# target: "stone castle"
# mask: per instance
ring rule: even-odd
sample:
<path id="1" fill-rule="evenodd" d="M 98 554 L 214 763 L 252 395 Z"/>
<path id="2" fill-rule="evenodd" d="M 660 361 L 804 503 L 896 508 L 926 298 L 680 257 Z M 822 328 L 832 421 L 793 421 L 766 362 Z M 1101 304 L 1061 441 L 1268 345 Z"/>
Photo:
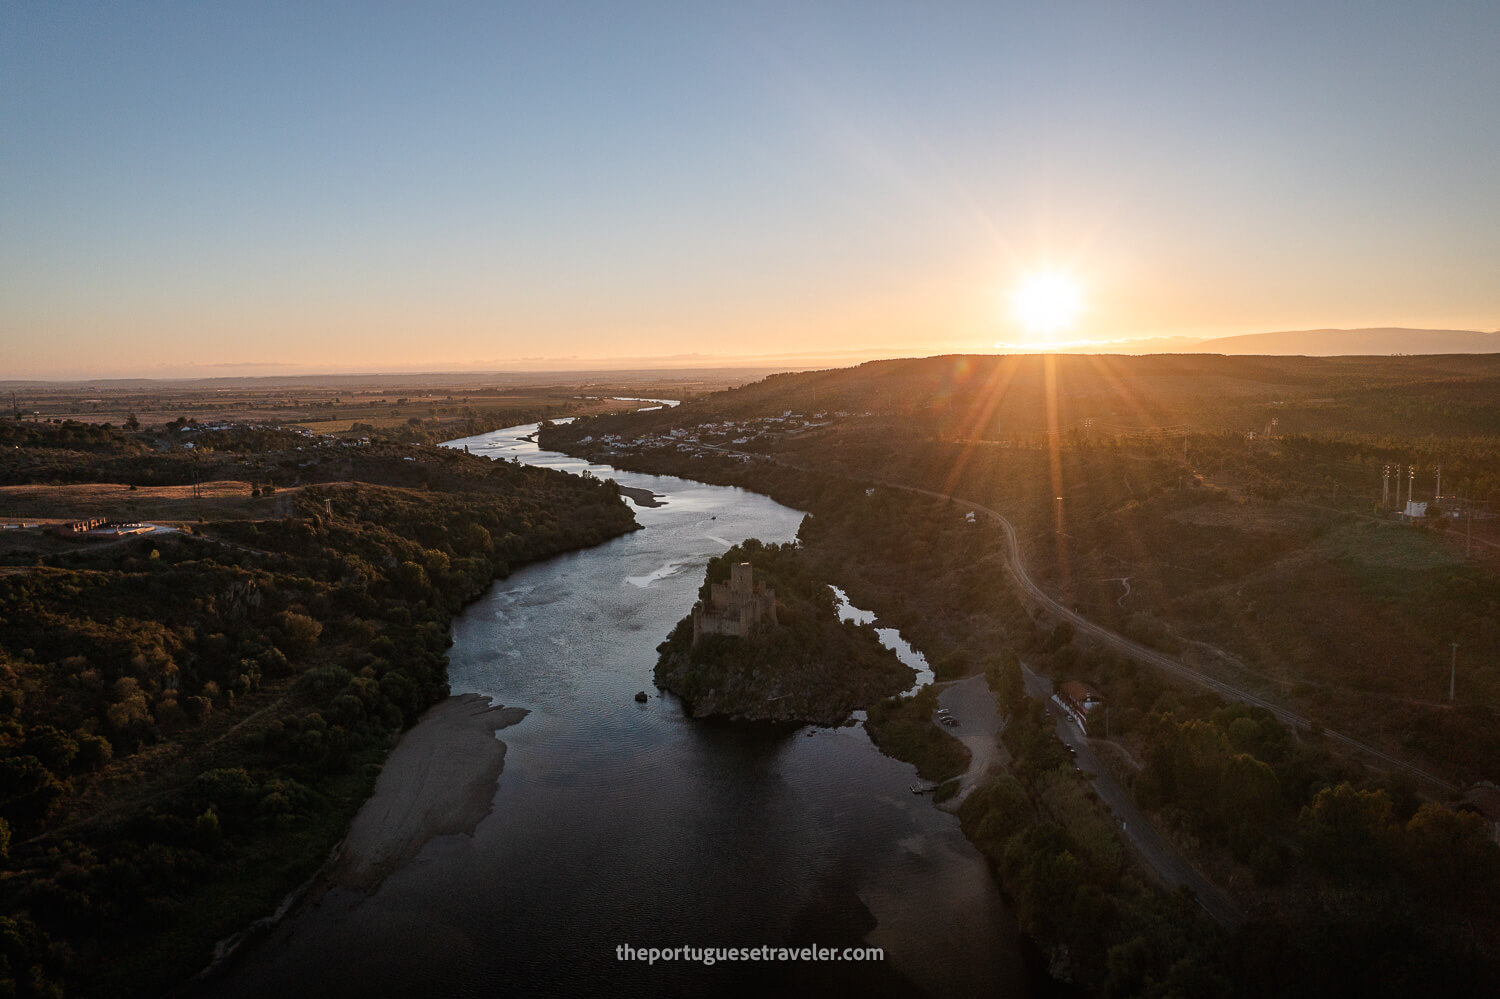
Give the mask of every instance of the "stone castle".
<path id="1" fill-rule="evenodd" d="M 754 583 L 751 563 L 744 562 L 732 565 L 729 583 L 712 583 L 709 601 L 697 601 L 692 612 L 694 646 L 706 635 L 745 636 L 760 624 L 767 622 L 773 625 L 777 624 L 775 593 L 763 583 Z"/>

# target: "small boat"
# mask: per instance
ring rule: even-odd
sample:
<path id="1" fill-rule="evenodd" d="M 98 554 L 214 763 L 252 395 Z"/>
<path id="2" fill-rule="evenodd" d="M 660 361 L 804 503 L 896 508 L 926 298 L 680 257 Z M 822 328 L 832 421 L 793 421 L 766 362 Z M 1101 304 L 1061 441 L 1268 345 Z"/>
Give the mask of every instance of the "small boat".
<path id="1" fill-rule="evenodd" d="M 648 700 L 648 694 L 644 691 L 640 691 L 635 696 L 635 700 L 639 703 L 646 703 Z"/>

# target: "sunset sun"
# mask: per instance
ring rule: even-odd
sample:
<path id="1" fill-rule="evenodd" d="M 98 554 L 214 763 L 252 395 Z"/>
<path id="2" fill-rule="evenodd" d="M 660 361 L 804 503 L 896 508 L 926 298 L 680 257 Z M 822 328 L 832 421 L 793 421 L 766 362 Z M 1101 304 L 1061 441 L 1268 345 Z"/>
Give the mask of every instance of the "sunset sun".
<path id="1" fill-rule="evenodd" d="M 1049 340 L 1073 328 L 1083 307 L 1082 293 L 1079 284 L 1069 276 L 1060 272 L 1038 272 L 1026 276 L 1013 292 L 1011 298 L 1011 313 L 1033 339 Z"/>

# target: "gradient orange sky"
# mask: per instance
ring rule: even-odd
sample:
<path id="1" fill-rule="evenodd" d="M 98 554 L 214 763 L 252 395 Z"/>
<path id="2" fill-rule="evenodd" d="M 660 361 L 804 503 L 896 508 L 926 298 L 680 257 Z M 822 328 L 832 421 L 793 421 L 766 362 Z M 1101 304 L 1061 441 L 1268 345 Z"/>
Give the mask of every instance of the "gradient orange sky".
<path id="1" fill-rule="evenodd" d="M 1050 266 L 1071 271 L 1087 301 L 1074 338 L 1217 335 L 1330 326 L 1500 328 L 1500 205 L 1492 175 L 1500 156 L 1500 7 L 1483 3 L 1068 3 L 1040 4 L 628 4 L 507 6 L 482 4 L 4 5 L 0 20 L 0 378 L 484 368 L 611 359 L 974 350 L 1027 340 L 1006 304 L 1022 273 Z"/>

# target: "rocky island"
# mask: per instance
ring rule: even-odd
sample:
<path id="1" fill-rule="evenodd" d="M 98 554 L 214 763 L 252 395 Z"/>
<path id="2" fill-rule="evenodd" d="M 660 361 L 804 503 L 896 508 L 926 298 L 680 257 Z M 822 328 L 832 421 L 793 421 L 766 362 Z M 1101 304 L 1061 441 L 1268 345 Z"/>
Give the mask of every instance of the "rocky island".
<path id="1" fill-rule="evenodd" d="M 753 538 L 709 562 L 699 601 L 662 644 L 654 676 L 657 686 L 681 697 L 690 716 L 839 725 L 853 712 L 904 690 L 912 684 L 915 673 L 881 645 L 872 627 L 840 621 L 832 591 L 814 572 L 806 555 L 794 545 L 766 545 Z"/>

